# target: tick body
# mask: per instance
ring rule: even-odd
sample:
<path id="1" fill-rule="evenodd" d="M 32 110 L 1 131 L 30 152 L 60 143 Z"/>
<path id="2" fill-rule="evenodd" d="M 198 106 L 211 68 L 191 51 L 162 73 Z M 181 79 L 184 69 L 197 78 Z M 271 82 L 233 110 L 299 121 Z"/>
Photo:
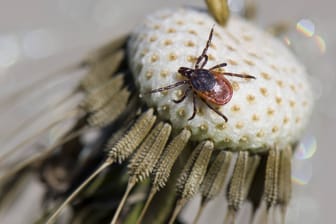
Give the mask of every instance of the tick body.
<path id="1" fill-rule="evenodd" d="M 199 74 L 196 73 L 195 78 L 191 78 L 191 84 L 194 90 L 197 94 L 201 98 L 214 104 L 220 105 L 224 105 L 231 100 L 233 94 L 233 90 L 230 82 L 220 73 L 203 69 L 199 69 Z"/>
<path id="2" fill-rule="evenodd" d="M 181 103 L 192 91 L 193 103 L 193 112 L 188 121 L 194 118 L 197 110 L 196 105 L 196 97 L 202 100 L 209 108 L 215 112 L 220 116 L 227 122 L 228 121 L 227 117 L 223 114 L 215 107 L 212 105 L 224 105 L 228 103 L 231 99 L 233 95 L 233 89 L 230 81 L 225 78 L 225 76 L 231 76 L 248 79 L 255 79 L 255 77 L 250 75 L 232 73 L 224 72 L 222 73 L 217 71 L 217 69 L 224 67 L 228 64 L 224 63 L 220 63 L 208 69 L 204 68 L 207 63 L 208 59 L 207 51 L 210 45 L 212 39 L 213 33 L 213 27 L 210 32 L 208 40 L 204 49 L 201 55 L 197 59 L 194 68 L 182 67 L 179 68 L 178 71 L 181 75 L 185 77 L 186 79 L 167 86 L 152 90 L 147 93 L 153 93 L 160 92 L 184 85 L 188 86 L 184 92 L 181 98 L 177 100 L 172 100 L 176 103 Z"/>

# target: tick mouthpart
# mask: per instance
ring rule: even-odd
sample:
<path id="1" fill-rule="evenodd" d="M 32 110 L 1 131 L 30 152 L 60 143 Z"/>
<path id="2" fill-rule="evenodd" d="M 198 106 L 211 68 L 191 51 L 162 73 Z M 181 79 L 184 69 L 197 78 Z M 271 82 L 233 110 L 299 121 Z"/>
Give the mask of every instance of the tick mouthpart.
<path id="1" fill-rule="evenodd" d="M 190 78 L 192 73 L 194 72 L 194 69 L 185 67 L 181 67 L 178 69 L 178 73 L 179 73 L 183 76 Z"/>

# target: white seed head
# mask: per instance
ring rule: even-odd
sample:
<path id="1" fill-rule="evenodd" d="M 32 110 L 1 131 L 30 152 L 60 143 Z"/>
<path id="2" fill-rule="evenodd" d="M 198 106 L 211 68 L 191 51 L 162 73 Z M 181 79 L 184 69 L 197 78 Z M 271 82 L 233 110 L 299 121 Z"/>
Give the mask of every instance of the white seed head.
<path id="1" fill-rule="evenodd" d="M 255 151 L 267 148 L 276 144 L 281 147 L 296 142 L 307 123 L 312 109 L 313 101 L 312 91 L 307 79 L 307 74 L 305 69 L 287 48 L 274 38 L 243 19 L 232 16 L 225 28 L 215 24 L 212 43 L 208 51 L 209 59 L 205 69 L 225 61 L 228 65 L 224 68 L 226 72 L 254 75 L 256 79 L 247 79 L 225 76 L 231 82 L 233 89 L 233 97 L 226 105 L 214 105 L 228 118 L 227 122 L 198 99 L 196 103 L 198 110 L 194 119 L 187 121 L 193 112 L 192 93 L 182 102 L 177 104 L 172 101 L 180 98 L 186 86 L 179 87 L 160 93 L 142 94 L 147 104 L 156 108 L 160 116 L 171 121 L 175 129 L 189 127 L 192 132 L 192 139 L 197 140 L 212 139 L 217 148 L 229 147 L 234 150 L 249 149 Z M 211 29 L 216 22 L 206 13 L 188 9 L 177 9 L 159 11 L 147 17 L 143 23 L 138 26 L 131 36 L 128 46 L 130 65 L 137 85 L 141 94 L 186 79 L 177 72 L 180 66 L 194 68 L 195 64 L 195 58 L 199 56 L 204 48 Z"/>

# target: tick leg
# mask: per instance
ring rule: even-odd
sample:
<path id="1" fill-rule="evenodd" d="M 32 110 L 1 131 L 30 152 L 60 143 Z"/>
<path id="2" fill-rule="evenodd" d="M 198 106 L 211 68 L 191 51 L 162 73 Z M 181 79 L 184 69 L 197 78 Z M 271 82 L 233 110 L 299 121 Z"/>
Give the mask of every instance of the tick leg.
<path id="1" fill-rule="evenodd" d="M 173 100 L 174 103 L 179 103 L 183 101 L 188 95 L 189 92 L 192 88 L 190 85 L 185 91 L 182 97 L 181 98 L 177 100 Z"/>
<path id="2" fill-rule="evenodd" d="M 213 26 L 210 32 L 208 40 L 204 49 L 202 53 L 202 55 L 206 55 L 208 49 L 210 45 L 212 39 L 214 27 Z"/>
<path id="3" fill-rule="evenodd" d="M 225 120 L 226 123 L 228 120 L 226 116 L 219 111 L 213 107 L 206 101 L 204 99 L 200 98 L 207 106 L 220 116 Z"/>
<path id="4" fill-rule="evenodd" d="M 182 80 L 184 81 L 177 82 L 171 85 L 170 85 L 156 89 L 154 89 L 144 93 L 145 94 L 150 94 L 160 92 L 167 90 L 183 85 L 187 84 L 190 81 L 188 80 Z"/>
<path id="5" fill-rule="evenodd" d="M 220 63 L 222 64 L 218 64 L 208 69 L 210 70 L 210 71 L 215 69 L 227 66 L 227 63 Z"/>
<path id="6" fill-rule="evenodd" d="M 187 120 L 191 120 L 195 117 L 197 109 L 196 106 L 196 100 L 195 93 L 193 93 L 193 113 L 189 119 Z"/>
<path id="7" fill-rule="evenodd" d="M 230 73 L 224 72 L 226 73 L 221 73 L 224 75 L 237 77 L 244 78 L 252 79 L 256 79 L 256 77 L 250 75 L 240 74 L 234 73 Z"/>
<path id="8" fill-rule="evenodd" d="M 202 55 L 198 57 L 196 64 L 195 69 L 203 68 L 206 64 L 208 60 L 208 56 L 206 55 Z M 198 65 L 202 62 L 202 65 L 200 66 Z M 201 61 L 203 60 L 203 62 Z"/>
<path id="9" fill-rule="evenodd" d="M 207 51 L 210 45 L 212 39 L 214 27 L 213 26 L 210 32 L 208 40 L 204 49 L 203 50 L 202 54 L 198 57 L 195 67 L 196 69 L 203 68 L 207 62 L 208 60 Z M 204 58 L 204 61 L 201 66 L 199 65 Z"/>

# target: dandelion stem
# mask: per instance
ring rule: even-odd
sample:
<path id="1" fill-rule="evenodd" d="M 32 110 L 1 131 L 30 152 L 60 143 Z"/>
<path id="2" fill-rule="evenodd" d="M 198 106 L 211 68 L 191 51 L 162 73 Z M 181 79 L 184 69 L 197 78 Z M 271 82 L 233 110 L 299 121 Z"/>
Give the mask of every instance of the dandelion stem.
<path id="1" fill-rule="evenodd" d="M 84 128 L 80 129 L 79 130 L 72 133 L 66 137 L 55 144 L 44 150 L 41 153 L 32 155 L 33 156 L 29 157 L 20 163 L 13 167 L 6 173 L 4 175 L 0 176 L 0 180 L 4 180 L 18 172 L 26 167 L 36 161 L 41 160 L 47 156 L 54 150 L 58 147 L 80 135 L 92 127 L 82 127 Z"/>
<path id="2" fill-rule="evenodd" d="M 121 201 L 119 204 L 119 205 L 115 213 L 111 222 L 111 224 L 116 224 L 119 216 L 121 212 L 123 207 L 124 207 L 126 201 L 129 194 L 135 185 L 136 183 L 135 179 L 132 178 L 128 183 L 128 185 Z"/>
<path id="3" fill-rule="evenodd" d="M 27 128 L 35 122 L 38 118 L 42 117 L 45 113 L 50 112 L 50 108 L 56 108 L 60 106 L 64 103 L 65 103 L 67 99 L 73 96 L 78 92 L 74 91 L 64 97 L 60 100 L 57 101 L 54 105 L 46 107 L 39 111 L 35 114 L 23 122 L 17 127 L 13 130 L 8 133 L 7 134 L 3 139 L 11 138 L 11 137 L 16 135 Z"/>
<path id="4" fill-rule="evenodd" d="M 236 211 L 233 211 L 235 210 L 229 208 L 229 209 L 226 215 L 224 222 L 224 224 L 234 224 L 236 219 Z"/>
<path id="5" fill-rule="evenodd" d="M 195 217 L 193 221 L 193 224 L 197 224 L 200 218 L 203 211 L 207 204 L 207 202 L 203 203 L 202 203 L 199 208 Z"/>
<path id="6" fill-rule="evenodd" d="M 180 199 L 182 200 L 178 200 L 176 206 L 172 215 L 169 221 L 169 224 L 173 224 L 177 217 L 180 212 L 184 206 L 187 201 L 188 200 Z"/>
<path id="7" fill-rule="evenodd" d="M 64 68 L 59 71 L 49 74 L 47 76 L 40 79 L 32 83 L 25 87 L 14 93 L 9 96 L 4 100 L 1 102 L 0 100 L 0 108 L 6 106 L 8 106 L 8 104 L 14 104 L 12 103 L 18 100 L 22 97 L 26 96 L 27 94 L 28 93 L 32 91 L 38 91 L 40 90 L 39 86 L 45 84 L 43 83 L 49 82 L 52 77 L 60 77 L 54 75 L 57 74 L 69 75 L 68 72 L 74 71 L 82 66 L 78 65 L 73 65 Z"/>
<path id="8" fill-rule="evenodd" d="M 68 205 L 82 190 L 85 186 L 106 168 L 111 165 L 111 163 L 107 161 L 106 161 L 92 174 L 70 195 L 57 209 L 49 218 L 47 222 L 47 224 L 52 224 L 56 217 L 59 215 L 66 205 Z"/>
<path id="9" fill-rule="evenodd" d="M 64 115 L 58 119 L 52 122 L 46 127 L 43 128 L 33 135 L 29 137 L 22 141 L 13 148 L 4 153 L 5 154 L 0 155 L 0 162 L 1 162 L 6 159 L 15 152 L 25 146 L 31 142 L 35 141 L 38 137 L 44 134 L 44 133 L 65 120 L 71 118 L 78 116 L 78 115 L 80 111 L 81 110 L 75 109 L 68 112 Z"/>
<path id="10" fill-rule="evenodd" d="M 146 212 L 147 211 L 150 204 L 152 200 L 157 192 L 158 191 L 154 188 L 153 187 L 147 199 L 145 204 L 139 217 L 136 223 L 136 224 L 140 224 L 142 221 Z"/>

